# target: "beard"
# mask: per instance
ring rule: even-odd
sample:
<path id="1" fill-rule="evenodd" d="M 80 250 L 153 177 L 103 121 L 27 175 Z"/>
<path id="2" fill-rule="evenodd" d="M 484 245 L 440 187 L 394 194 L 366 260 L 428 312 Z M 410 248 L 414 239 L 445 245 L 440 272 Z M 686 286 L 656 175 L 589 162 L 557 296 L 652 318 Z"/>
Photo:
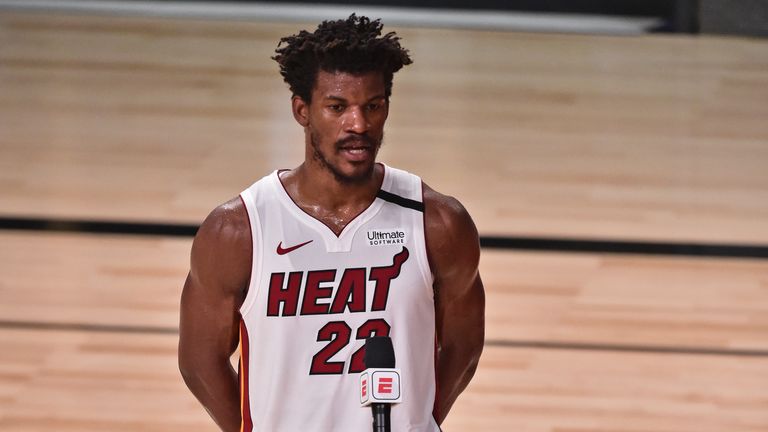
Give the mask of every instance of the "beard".
<path id="1" fill-rule="evenodd" d="M 364 183 L 372 177 L 375 163 L 368 166 L 366 170 L 362 172 L 354 174 L 346 174 L 341 171 L 339 167 L 330 162 L 320 149 L 316 135 L 313 132 L 310 136 L 310 140 L 313 151 L 313 159 L 317 161 L 322 167 L 332 173 L 337 182 L 351 185 Z M 346 144 L 353 142 L 363 142 L 372 147 L 375 156 L 383 143 L 383 136 L 381 140 L 375 139 L 367 135 L 355 135 L 335 142 L 333 150 L 337 154 L 341 151 L 341 147 Z"/>

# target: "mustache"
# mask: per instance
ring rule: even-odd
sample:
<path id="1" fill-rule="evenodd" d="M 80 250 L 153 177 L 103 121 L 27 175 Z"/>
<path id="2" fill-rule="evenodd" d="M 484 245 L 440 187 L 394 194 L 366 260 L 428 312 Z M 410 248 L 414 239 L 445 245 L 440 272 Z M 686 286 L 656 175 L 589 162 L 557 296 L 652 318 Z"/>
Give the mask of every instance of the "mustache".
<path id="1" fill-rule="evenodd" d="M 379 143 L 379 141 L 371 137 L 366 134 L 361 134 L 359 135 L 352 135 L 341 139 L 336 141 L 336 145 L 337 149 L 345 146 L 349 144 L 364 144 L 371 147 L 376 147 Z"/>

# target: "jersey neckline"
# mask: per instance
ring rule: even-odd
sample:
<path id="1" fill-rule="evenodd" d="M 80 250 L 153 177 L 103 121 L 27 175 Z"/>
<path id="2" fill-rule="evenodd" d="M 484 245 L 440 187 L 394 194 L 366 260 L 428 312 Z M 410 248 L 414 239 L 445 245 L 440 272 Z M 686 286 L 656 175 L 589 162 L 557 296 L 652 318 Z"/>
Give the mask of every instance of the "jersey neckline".
<path id="1" fill-rule="evenodd" d="M 378 192 L 391 188 L 392 179 L 391 170 L 383 163 L 378 162 L 382 167 L 384 171 L 381 185 L 370 204 L 345 225 L 341 232 L 337 236 L 333 229 L 301 208 L 288 193 L 279 177 L 279 173 L 286 170 L 275 170 L 271 177 L 277 191 L 278 199 L 285 208 L 298 219 L 318 233 L 324 240 L 329 251 L 340 251 L 349 250 L 351 246 L 351 241 L 360 226 L 372 218 L 381 208 L 384 201 L 378 198 Z"/>

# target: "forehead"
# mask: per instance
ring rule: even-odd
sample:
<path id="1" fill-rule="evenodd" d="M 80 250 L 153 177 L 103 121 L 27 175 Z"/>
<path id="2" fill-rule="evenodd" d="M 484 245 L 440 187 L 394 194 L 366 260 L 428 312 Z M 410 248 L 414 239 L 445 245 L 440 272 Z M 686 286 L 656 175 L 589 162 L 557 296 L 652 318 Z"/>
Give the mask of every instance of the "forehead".
<path id="1" fill-rule="evenodd" d="M 345 72 L 329 72 L 321 70 L 318 73 L 315 86 L 313 90 L 313 98 L 340 97 L 346 99 L 350 99 L 361 98 L 365 100 L 379 96 L 384 97 L 385 91 L 385 86 L 383 76 L 380 72 L 369 72 L 358 74 L 352 74 Z"/>

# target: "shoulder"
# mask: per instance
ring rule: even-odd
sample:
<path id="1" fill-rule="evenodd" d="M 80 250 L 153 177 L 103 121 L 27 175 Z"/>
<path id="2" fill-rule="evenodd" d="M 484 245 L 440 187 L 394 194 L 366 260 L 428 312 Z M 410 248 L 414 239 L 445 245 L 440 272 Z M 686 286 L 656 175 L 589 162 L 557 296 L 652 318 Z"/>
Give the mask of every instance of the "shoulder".
<path id="1" fill-rule="evenodd" d="M 238 287 L 244 288 L 250 275 L 252 251 L 251 228 L 247 211 L 240 197 L 236 197 L 215 208 L 206 218 L 198 230 L 192 246 L 191 269 L 195 276 L 208 285 L 212 284 L 221 285 L 234 289 Z"/>
<path id="2" fill-rule="evenodd" d="M 434 275 L 439 279 L 441 275 L 458 271 L 474 272 L 479 262 L 479 240 L 476 227 L 470 215 L 466 209 L 456 198 L 442 194 L 424 184 L 425 227 L 427 243 L 427 250 Z"/>
<path id="3" fill-rule="evenodd" d="M 425 227 L 428 235 L 434 233 L 440 235 L 428 237 L 428 245 L 434 242 L 433 246 L 446 245 L 456 242 L 471 241 L 478 242 L 477 230 L 471 217 L 463 205 L 455 198 L 438 192 L 424 183 L 424 187 Z"/>
<path id="4" fill-rule="evenodd" d="M 201 225 L 195 237 L 195 243 L 202 243 L 205 245 L 218 246 L 231 246 L 242 243 L 250 242 L 250 223 L 247 211 L 241 197 L 235 197 L 212 210 Z"/>

